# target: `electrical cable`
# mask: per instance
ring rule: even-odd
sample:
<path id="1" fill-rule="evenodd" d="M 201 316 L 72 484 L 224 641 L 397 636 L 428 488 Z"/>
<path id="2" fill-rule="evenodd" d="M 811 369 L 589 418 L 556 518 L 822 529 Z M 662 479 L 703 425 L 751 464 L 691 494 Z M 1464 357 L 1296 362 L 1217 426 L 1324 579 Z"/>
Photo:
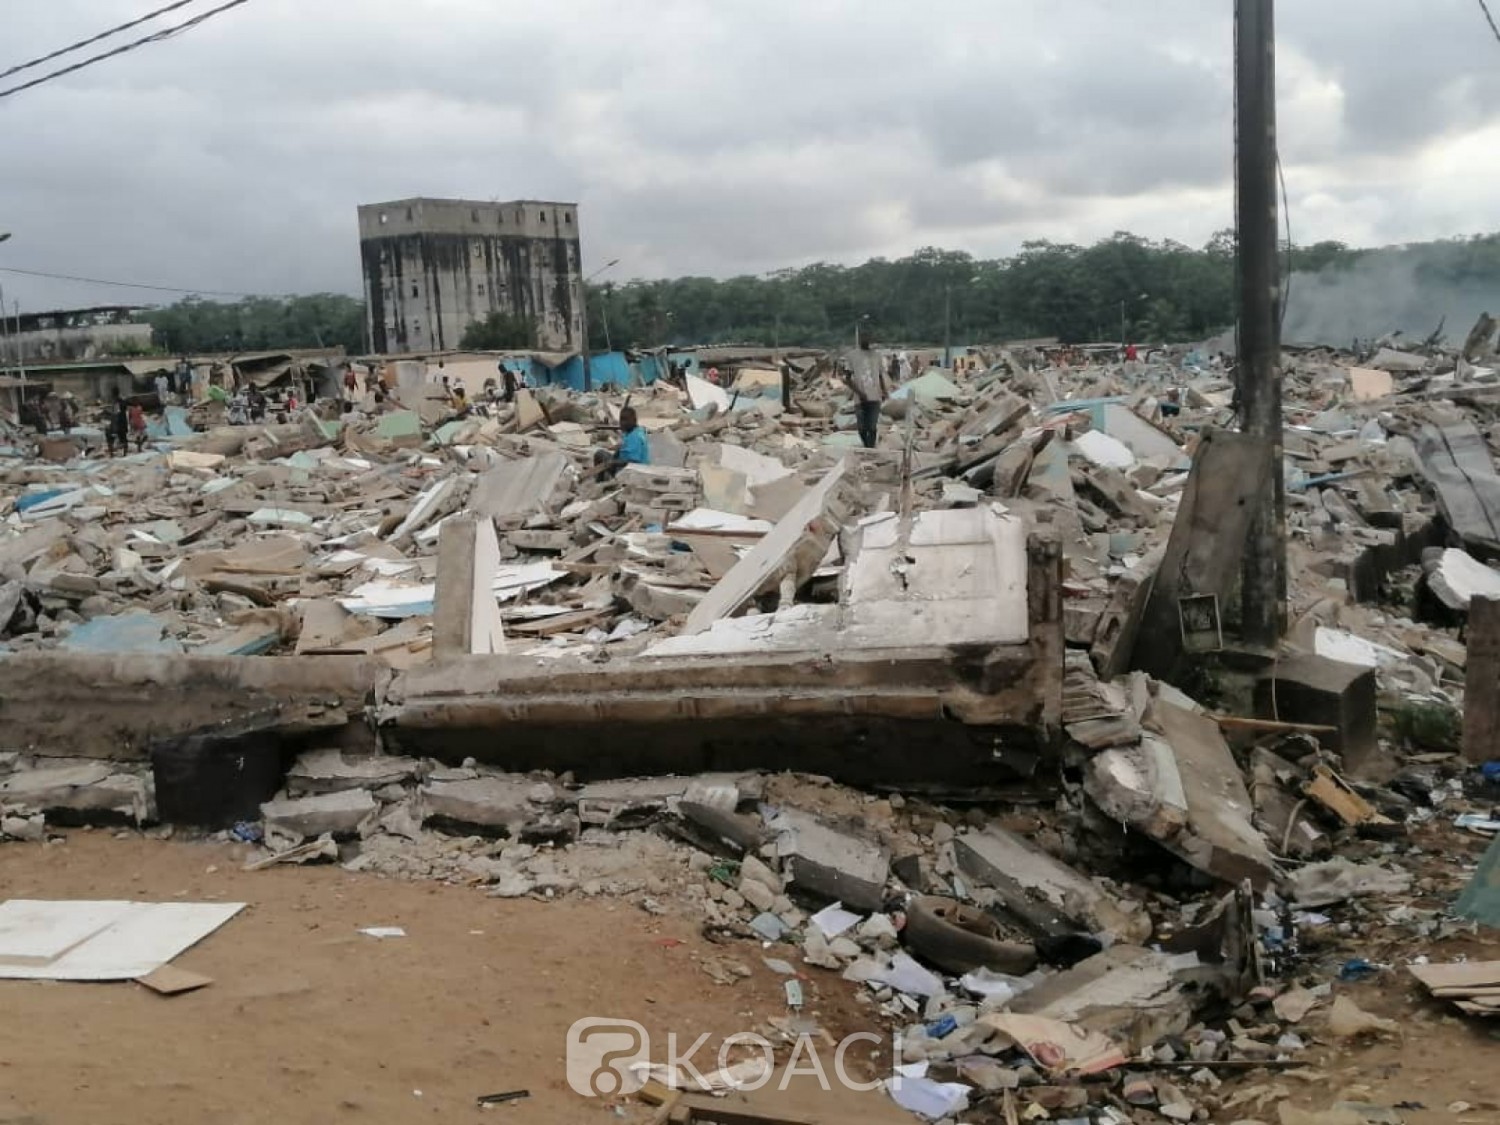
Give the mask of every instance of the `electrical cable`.
<path id="1" fill-rule="evenodd" d="M 1497 23 L 1488 6 L 1486 0 L 1479 0 L 1479 4 L 1484 15 L 1489 25 L 1497 40 L 1500 41 L 1500 24 Z"/>
<path id="2" fill-rule="evenodd" d="M 159 31 L 27 82 L 0 91 L 0 98 L 7 97 L 136 49 L 149 44 L 162 41 L 191 29 L 224 12 L 248 2 L 248 0 L 230 0 L 223 4 L 182 23 Z"/>
<path id="3" fill-rule="evenodd" d="M 0 79 L 6 78 L 14 74 L 33 68 L 117 34 L 192 3 L 197 0 L 176 0 L 174 2 L 140 17 L 50 53 L 0 72 Z"/>
<path id="4" fill-rule="evenodd" d="M 1294 248 L 1290 220 L 1290 211 L 1285 172 L 1278 150 L 1276 157 L 1277 170 L 1281 188 L 1282 202 L 1282 212 L 1286 235 L 1286 259 L 1279 329 L 1284 332 L 1285 325 L 1293 284 Z"/>
<path id="5" fill-rule="evenodd" d="M 53 280 L 60 280 L 123 288 L 129 288 L 190 295 L 235 297 L 244 298 L 266 296 L 266 294 L 173 287 L 141 283 L 123 282 L 30 270 L 13 267 L 0 267 L 0 272 Z"/>

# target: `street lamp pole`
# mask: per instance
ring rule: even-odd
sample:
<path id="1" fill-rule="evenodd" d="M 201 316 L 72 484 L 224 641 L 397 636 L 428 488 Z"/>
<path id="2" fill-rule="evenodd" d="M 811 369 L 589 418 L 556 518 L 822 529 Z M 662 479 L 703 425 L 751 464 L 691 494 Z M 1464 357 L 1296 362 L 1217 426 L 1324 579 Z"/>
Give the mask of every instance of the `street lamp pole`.
<path id="1" fill-rule="evenodd" d="M 582 358 L 583 362 L 584 391 L 592 391 L 592 374 L 590 350 L 588 304 L 587 297 L 587 288 L 590 282 L 608 270 L 619 264 L 618 258 L 607 263 L 582 280 L 580 287 L 580 311 L 583 324 Z"/>

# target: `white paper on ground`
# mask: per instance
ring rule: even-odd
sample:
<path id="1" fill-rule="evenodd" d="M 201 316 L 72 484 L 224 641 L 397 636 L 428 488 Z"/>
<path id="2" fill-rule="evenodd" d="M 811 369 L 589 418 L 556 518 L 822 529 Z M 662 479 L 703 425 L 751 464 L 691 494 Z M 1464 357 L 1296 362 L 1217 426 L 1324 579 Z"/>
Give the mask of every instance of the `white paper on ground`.
<path id="1" fill-rule="evenodd" d="M 844 909 L 841 903 L 835 903 L 814 914 L 811 918 L 825 937 L 831 940 L 843 934 L 864 920 L 861 916 Z"/>
<path id="2" fill-rule="evenodd" d="M 903 1108 L 930 1121 L 938 1121 L 966 1110 L 972 1087 L 957 1083 L 940 1083 L 927 1078 L 912 1078 L 896 1077 L 886 1081 L 887 1090 L 894 1101 Z"/>
<path id="3" fill-rule="evenodd" d="M 242 903 L 216 904 L 13 900 L 0 904 L 0 978 L 91 981 L 127 980 L 150 974 L 216 930 L 245 907 Z"/>
<path id="4" fill-rule="evenodd" d="M 929 997 L 943 993 L 945 989 L 942 980 L 919 964 L 906 953 L 902 952 L 895 955 L 889 968 L 872 976 L 871 980 L 901 992 L 923 997 Z"/>
<path id="5" fill-rule="evenodd" d="M 400 927 L 371 927 L 362 929 L 360 933 L 376 939 L 399 938 L 407 936 L 405 930 Z"/>

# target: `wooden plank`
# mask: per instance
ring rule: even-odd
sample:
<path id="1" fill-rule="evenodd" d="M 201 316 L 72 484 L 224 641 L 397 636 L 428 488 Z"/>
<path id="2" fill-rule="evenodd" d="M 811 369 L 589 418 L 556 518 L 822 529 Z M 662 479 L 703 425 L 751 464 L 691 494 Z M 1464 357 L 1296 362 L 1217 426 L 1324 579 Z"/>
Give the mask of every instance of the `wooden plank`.
<path id="1" fill-rule="evenodd" d="M 848 461 L 842 461 L 819 481 L 797 504 L 700 602 L 687 619 L 681 635 L 693 635 L 707 630 L 715 621 L 731 615 L 769 584 L 775 584 L 791 566 L 799 584 L 811 575 L 838 530 L 838 521 L 828 518 L 828 508 L 846 473 Z"/>
<path id="2" fill-rule="evenodd" d="M 1135 666 L 1158 678 L 1170 680 L 1184 650 L 1179 602 L 1184 597 L 1210 595 L 1219 598 L 1221 615 L 1239 580 L 1240 566 L 1257 499 L 1270 469 L 1269 446 L 1256 436 L 1209 430 L 1200 441 L 1167 547 L 1141 621 L 1140 635 L 1151 640 L 1136 651 Z"/>
<path id="3" fill-rule="evenodd" d="M 1436 494 L 1439 508 L 1449 526 L 1472 552 L 1489 555 L 1500 554 L 1500 481 L 1484 437 L 1471 422 L 1463 421 L 1443 426 L 1426 425 L 1417 436 L 1417 448 L 1423 471 Z"/>
<path id="4" fill-rule="evenodd" d="M 1500 599 L 1476 598 L 1471 602 L 1469 616 L 1463 746 L 1466 760 L 1478 764 L 1500 760 L 1500 691 L 1495 690 L 1500 681 Z"/>
<path id="5" fill-rule="evenodd" d="M 582 631 L 605 621 L 610 613 L 608 609 L 586 609 L 539 619 L 512 622 L 509 627 L 511 633 L 530 636 L 546 637 L 565 632 Z"/>

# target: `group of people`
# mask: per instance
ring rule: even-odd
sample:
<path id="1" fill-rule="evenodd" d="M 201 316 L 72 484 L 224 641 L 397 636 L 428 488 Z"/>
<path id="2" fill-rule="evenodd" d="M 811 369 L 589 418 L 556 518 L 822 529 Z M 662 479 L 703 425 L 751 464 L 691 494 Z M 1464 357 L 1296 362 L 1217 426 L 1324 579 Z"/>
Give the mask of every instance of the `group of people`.
<path id="1" fill-rule="evenodd" d="M 191 401 L 193 390 L 193 366 L 186 356 L 182 356 L 171 372 L 160 372 L 155 376 L 154 387 L 157 395 L 159 409 L 164 410 L 166 406 L 176 401 L 186 404 Z"/>
<path id="2" fill-rule="evenodd" d="M 78 422 L 78 415 L 76 403 L 71 392 L 60 395 L 48 395 L 41 400 L 27 398 L 21 404 L 19 410 L 19 420 L 21 424 L 35 429 L 38 434 L 43 436 L 54 430 L 60 430 L 65 434 L 71 431 Z"/>
<path id="3" fill-rule="evenodd" d="M 127 403 L 117 392 L 114 398 L 114 405 L 106 426 L 106 440 L 110 457 L 128 454 L 132 440 L 138 453 L 143 449 L 147 436 L 147 422 L 144 410 L 138 402 Z"/>

